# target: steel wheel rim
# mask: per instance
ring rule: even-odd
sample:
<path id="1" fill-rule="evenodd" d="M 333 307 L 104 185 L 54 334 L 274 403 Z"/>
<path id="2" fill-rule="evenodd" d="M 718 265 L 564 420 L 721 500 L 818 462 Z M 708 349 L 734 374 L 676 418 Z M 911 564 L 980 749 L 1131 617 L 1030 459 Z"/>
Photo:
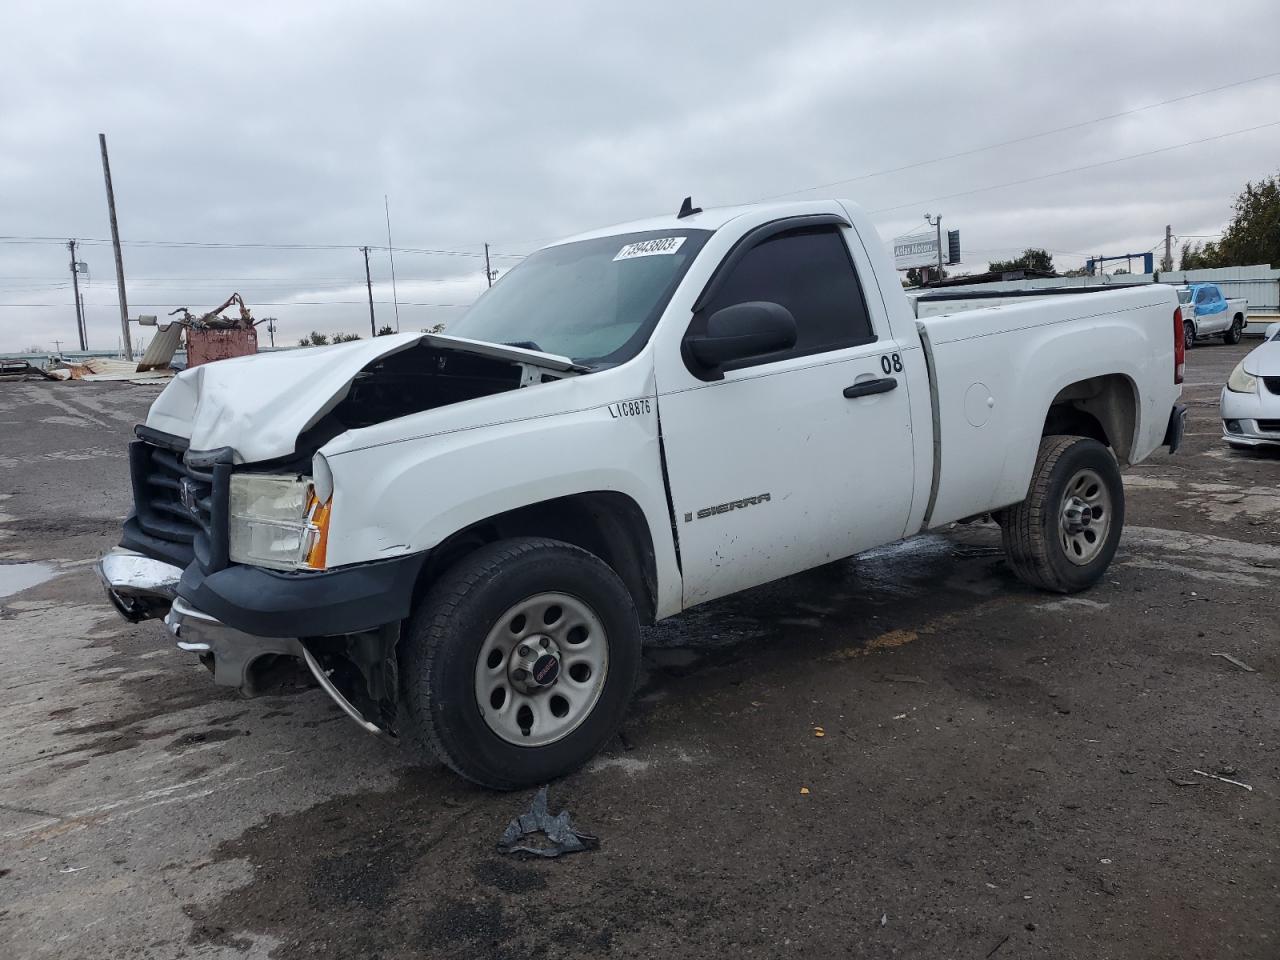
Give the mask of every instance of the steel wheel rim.
<path id="1" fill-rule="evenodd" d="M 1195 337 L 1194 328 L 1189 324 L 1184 324 L 1184 346 L 1188 348 L 1193 347 Z"/>
<path id="2" fill-rule="evenodd" d="M 1112 502 L 1109 490 L 1099 474 L 1094 469 L 1083 469 L 1076 472 L 1067 483 L 1060 510 L 1059 527 L 1060 542 L 1067 559 L 1075 565 L 1086 565 L 1096 558 L 1105 545 L 1111 526 Z"/>
<path id="3" fill-rule="evenodd" d="M 488 728 L 506 742 L 525 747 L 540 747 L 559 741 L 577 729 L 591 713 L 602 694 L 608 670 L 608 638 L 601 619 L 585 601 L 567 594 L 547 591 L 527 598 L 511 606 L 492 626 L 478 654 L 475 667 L 475 694 L 477 706 Z"/>

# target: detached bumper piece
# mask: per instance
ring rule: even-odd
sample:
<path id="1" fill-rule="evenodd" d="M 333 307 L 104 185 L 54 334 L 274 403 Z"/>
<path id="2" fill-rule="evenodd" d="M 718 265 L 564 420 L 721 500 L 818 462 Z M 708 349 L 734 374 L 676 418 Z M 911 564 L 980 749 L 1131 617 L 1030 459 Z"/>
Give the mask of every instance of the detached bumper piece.
<path id="1" fill-rule="evenodd" d="M 134 623 L 165 616 L 175 598 L 182 571 L 179 567 L 144 556 L 133 551 L 117 548 L 100 559 L 96 567 L 112 606 L 127 620 Z"/>

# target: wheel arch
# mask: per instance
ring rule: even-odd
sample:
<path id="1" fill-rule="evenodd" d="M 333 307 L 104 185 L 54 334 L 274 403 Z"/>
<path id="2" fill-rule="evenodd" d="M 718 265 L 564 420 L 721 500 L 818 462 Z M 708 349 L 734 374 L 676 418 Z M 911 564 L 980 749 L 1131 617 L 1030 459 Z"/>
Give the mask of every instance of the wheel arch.
<path id="1" fill-rule="evenodd" d="M 1079 380 L 1060 389 L 1051 401 L 1044 418 L 1041 435 L 1067 434 L 1090 437 L 1111 448 L 1122 465 L 1129 465 L 1137 434 L 1139 404 L 1136 384 L 1129 376 L 1119 373 L 1111 373 Z"/>
<path id="2" fill-rule="evenodd" d="M 430 550 L 415 587 L 414 604 L 441 574 L 476 549 L 491 542 L 512 537 L 537 536 L 567 542 L 594 554 L 617 574 L 630 593 L 641 622 L 649 624 L 655 621 L 658 604 L 658 580 L 657 559 L 651 532 L 643 510 L 637 502 L 625 493 L 597 490 L 566 495 L 510 509 L 475 521 L 447 537 Z"/>

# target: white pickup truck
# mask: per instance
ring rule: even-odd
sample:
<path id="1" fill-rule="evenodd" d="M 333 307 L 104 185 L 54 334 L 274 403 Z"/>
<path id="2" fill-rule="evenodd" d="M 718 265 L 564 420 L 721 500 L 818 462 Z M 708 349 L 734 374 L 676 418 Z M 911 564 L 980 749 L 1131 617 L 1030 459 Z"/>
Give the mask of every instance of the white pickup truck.
<path id="1" fill-rule="evenodd" d="M 1232 345 L 1239 343 L 1248 324 L 1248 301 L 1242 298 L 1226 299 L 1217 283 L 1195 282 L 1177 288 L 1178 298 L 1182 309 L 1186 347 L 1191 348 L 1197 340 L 1202 340 L 1212 336 L 1221 336 L 1225 344 Z"/>
<path id="2" fill-rule="evenodd" d="M 253 694 L 282 656 L 303 659 L 327 693 L 367 730 L 398 738 L 478 783 L 501 789 L 543 782 L 581 765 L 616 733 L 632 694 L 640 661 L 641 627 L 701 603 L 967 518 L 995 516 L 1012 569 L 1032 586 L 1069 593 L 1093 585 L 1113 559 L 1125 515 L 1120 468 L 1181 441 L 1182 323 L 1173 289 L 1161 286 L 1037 300 L 916 321 L 880 238 L 856 205 L 827 200 L 697 211 L 595 231 L 540 249 L 507 274 L 445 336 L 412 334 L 212 363 L 179 374 L 154 403 L 130 450 L 135 509 L 99 569 L 113 603 L 130 621 L 162 616 L 181 648 L 198 654 L 219 682 Z"/>

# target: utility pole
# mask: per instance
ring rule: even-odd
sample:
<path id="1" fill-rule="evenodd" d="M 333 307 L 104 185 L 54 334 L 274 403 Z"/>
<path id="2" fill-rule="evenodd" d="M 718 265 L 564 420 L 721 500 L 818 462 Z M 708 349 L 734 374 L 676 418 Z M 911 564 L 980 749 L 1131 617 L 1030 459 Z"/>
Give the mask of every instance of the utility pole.
<path id="1" fill-rule="evenodd" d="M 374 304 L 372 295 L 369 259 L 369 247 L 365 246 L 361 248 L 363 253 L 366 276 L 366 283 L 368 294 L 368 299 L 371 330 L 371 336 L 376 337 L 377 333 L 375 318 Z"/>
<path id="2" fill-rule="evenodd" d="M 81 351 L 87 351 L 86 325 L 83 316 L 78 281 L 79 266 L 76 255 L 76 241 L 72 239 L 67 243 L 70 254 L 70 265 L 73 281 L 73 290 L 76 310 L 77 330 Z"/>
<path id="3" fill-rule="evenodd" d="M 134 359 L 131 345 L 123 266 L 116 211 L 105 134 L 99 133 L 100 147 L 114 251 L 122 334 L 122 347 L 125 359 L 130 361 Z"/>
<path id="4" fill-rule="evenodd" d="M 391 275 L 393 290 L 393 300 L 395 315 L 395 324 L 396 332 L 399 333 L 398 296 L 396 286 L 396 277 L 394 261 L 394 250 L 392 244 L 390 219 L 389 214 L 389 201 L 387 195 L 384 193 L 384 206 L 386 214 L 386 219 L 388 242 L 388 250 L 390 259 Z"/>
<path id="5" fill-rule="evenodd" d="M 486 241 L 484 245 L 485 257 L 485 270 L 488 287 L 492 287 L 493 273 L 490 264 L 489 245 Z"/>
<path id="6" fill-rule="evenodd" d="M 1165 272 L 1169 272 L 1173 271 L 1172 240 L 1171 225 L 1166 225 L 1164 246 L 1165 246 L 1164 256 L 1161 265 L 1161 270 Z"/>

